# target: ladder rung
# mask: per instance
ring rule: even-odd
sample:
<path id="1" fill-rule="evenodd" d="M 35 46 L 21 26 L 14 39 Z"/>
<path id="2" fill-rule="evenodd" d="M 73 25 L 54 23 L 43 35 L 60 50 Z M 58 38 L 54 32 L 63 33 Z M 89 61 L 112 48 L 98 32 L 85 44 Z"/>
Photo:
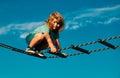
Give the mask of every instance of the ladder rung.
<path id="1" fill-rule="evenodd" d="M 98 39 L 99 44 L 100 43 L 113 49 L 115 49 L 117 48 L 113 45 L 101 39 Z"/>
<path id="2" fill-rule="evenodd" d="M 77 46 L 72 45 L 71 48 L 75 50 L 77 50 L 84 53 L 89 54 L 91 54 L 87 51 L 89 50 L 86 50 Z"/>

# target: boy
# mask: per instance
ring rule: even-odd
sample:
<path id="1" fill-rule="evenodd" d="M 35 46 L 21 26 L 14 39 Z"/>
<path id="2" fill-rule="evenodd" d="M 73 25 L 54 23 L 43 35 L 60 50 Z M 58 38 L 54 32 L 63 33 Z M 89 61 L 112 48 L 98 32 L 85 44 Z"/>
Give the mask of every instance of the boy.
<path id="1" fill-rule="evenodd" d="M 45 23 L 45 24 L 37 28 L 33 31 L 26 37 L 26 41 L 28 45 L 28 47 L 25 51 L 29 53 L 32 53 L 39 52 L 38 55 L 42 57 L 43 56 L 44 56 L 43 54 L 38 51 L 43 50 L 49 48 L 50 48 L 52 53 L 60 52 L 58 51 L 60 48 L 60 43 L 58 39 L 59 39 L 59 32 L 61 32 L 63 30 L 64 26 L 64 20 L 62 16 L 59 12 L 53 12 L 55 13 L 51 13 L 49 17 Z M 65 56 L 67 55 L 65 54 L 64 54 Z"/>

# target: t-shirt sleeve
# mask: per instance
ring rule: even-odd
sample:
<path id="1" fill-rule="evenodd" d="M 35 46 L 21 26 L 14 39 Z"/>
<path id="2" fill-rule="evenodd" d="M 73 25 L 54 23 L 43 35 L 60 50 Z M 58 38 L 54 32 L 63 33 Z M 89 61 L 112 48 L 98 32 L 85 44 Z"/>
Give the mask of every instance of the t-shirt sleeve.
<path id="1" fill-rule="evenodd" d="M 46 25 L 42 25 L 44 26 L 41 26 L 35 29 L 32 33 L 49 33 L 49 30 L 47 26 Z"/>

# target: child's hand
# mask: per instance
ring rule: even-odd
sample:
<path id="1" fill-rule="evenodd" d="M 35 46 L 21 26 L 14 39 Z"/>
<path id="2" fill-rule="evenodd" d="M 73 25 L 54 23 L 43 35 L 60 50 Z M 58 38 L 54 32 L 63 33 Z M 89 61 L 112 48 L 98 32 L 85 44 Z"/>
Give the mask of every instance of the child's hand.
<path id="1" fill-rule="evenodd" d="M 56 51 L 57 53 L 57 49 L 54 47 L 55 48 L 51 48 L 51 52 L 55 53 Z"/>

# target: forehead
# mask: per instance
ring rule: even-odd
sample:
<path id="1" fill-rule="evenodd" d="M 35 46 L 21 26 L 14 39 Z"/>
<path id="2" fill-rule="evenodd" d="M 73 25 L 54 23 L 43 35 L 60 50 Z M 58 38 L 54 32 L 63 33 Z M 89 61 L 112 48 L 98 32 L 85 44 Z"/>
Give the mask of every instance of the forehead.
<path id="1" fill-rule="evenodd" d="M 59 21 L 55 18 L 51 21 L 56 22 L 57 22 Z"/>

